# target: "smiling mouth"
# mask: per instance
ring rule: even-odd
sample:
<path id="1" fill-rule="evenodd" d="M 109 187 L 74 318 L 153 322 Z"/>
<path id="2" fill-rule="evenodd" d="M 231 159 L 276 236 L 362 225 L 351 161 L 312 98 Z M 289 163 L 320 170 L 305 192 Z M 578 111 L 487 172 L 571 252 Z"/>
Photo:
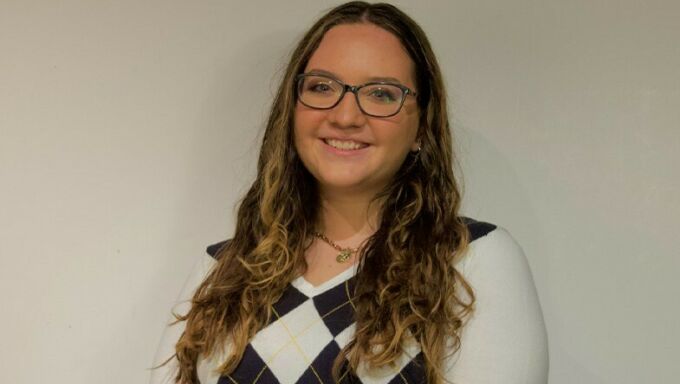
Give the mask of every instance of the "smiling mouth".
<path id="1" fill-rule="evenodd" d="M 368 144 L 358 142 L 350 140 L 325 139 L 324 139 L 323 140 L 326 144 L 336 149 L 347 151 L 356 150 L 364 148 L 368 146 Z"/>

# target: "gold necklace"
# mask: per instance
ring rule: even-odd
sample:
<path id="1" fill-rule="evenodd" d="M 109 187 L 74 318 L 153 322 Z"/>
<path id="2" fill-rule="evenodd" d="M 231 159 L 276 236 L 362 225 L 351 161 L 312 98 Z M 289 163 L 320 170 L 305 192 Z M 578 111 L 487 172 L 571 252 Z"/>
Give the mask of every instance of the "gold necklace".
<path id="1" fill-rule="evenodd" d="M 355 248 L 348 247 L 344 248 L 340 246 L 321 233 L 317 232 L 313 232 L 313 235 L 318 238 L 325 242 L 329 245 L 335 249 L 340 252 L 336 257 L 336 261 L 339 263 L 343 263 L 347 261 L 351 256 L 353 254 L 358 252 L 360 248 L 359 247 Z"/>

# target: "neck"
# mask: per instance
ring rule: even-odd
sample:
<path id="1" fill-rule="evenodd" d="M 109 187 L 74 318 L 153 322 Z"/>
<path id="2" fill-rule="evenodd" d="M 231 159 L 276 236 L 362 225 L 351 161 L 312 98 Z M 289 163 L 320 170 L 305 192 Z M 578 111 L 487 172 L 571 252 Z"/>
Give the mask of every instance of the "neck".
<path id="1" fill-rule="evenodd" d="M 349 247 L 357 247 L 377 230 L 378 226 L 380 204 L 375 200 L 371 205 L 371 200 L 374 196 L 370 194 L 363 195 L 336 193 L 325 191 L 321 195 L 321 208 L 319 218 L 319 230 L 332 240 Z"/>

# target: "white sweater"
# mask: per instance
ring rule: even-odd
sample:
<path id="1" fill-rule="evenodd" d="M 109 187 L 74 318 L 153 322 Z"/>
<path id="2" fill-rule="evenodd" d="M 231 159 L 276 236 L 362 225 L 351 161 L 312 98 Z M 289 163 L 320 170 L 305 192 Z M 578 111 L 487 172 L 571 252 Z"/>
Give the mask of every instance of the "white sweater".
<path id="1" fill-rule="evenodd" d="M 546 330 L 531 273 L 522 249 L 505 229 L 486 223 L 471 221 L 468 225 L 472 236 L 469 250 L 456 266 L 472 286 L 476 296 L 475 310 L 463 330 L 460 350 L 446 360 L 446 380 L 458 384 L 545 384 L 548 379 L 548 351 Z M 258 333 L 252 341 L 241 364 L 231 376 L 221 378 L 215 371 L 221 361 L 220 357 L 199 360 L 198 373 L 201 384 L 245 383 L 330 383 L 327 368 L 338 349 L 348 342 L 354 330 L 354 324 L 347 320 L 351 315 L 350 285 L 357 270 L 351 268 L 316 288 L 301 277 L 293 281 L 284 297 L 275 307 L 280 316 Z M 422 381 L 422 369 L 418 367 L 418 346 L 405 346 L 405 352 L 395 368 L 378 371 L 359 370 L 358 377 L 362 383 L 410 383 Z M 191 273 L 180 296 L 177 311 L 187 311 L 189 298 L 216 262 L 207 254 L 195 267 Z M 183 331 L 183 323 L 166 328 L 156 356 L 156 362 L 163 361 L 174 353 L 174 345 Z M 169 365 L 151 372 L 151 384 L 172 384 L 177 362 L 172 360 Z"/>

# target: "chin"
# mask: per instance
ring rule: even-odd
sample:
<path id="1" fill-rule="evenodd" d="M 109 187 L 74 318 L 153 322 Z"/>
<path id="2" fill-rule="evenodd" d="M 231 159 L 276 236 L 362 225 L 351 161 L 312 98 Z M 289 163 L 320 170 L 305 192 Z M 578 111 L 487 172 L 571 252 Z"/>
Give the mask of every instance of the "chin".
<path id="1" fill-rule="evenodd" d="M 374 193 L 378 193 L 385 185 L 376 182 L 372 180 L 368 180 L 363 178 L 356 178 L 356 176 L 352 178 L 328 178 L 320 182 L 321 188 L 330 191 L 339 191 L 347 193 L 355 193 L 364 195 L 368 192 Z"/>
<path id="2" fill-rule="evenodd" d="M 322 184 L 323 188 L 334 189 L 354 189 L 361 188 L 363 184 L 359 181 L 355 180 L 339 180 L 325 180 Z"/>

